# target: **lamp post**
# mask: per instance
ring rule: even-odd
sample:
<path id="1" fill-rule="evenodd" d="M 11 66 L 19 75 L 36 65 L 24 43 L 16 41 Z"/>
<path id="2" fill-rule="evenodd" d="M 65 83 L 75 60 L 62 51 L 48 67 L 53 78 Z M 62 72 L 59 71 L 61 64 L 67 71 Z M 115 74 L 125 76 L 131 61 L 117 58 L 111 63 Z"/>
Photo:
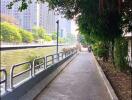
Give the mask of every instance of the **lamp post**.
<path id="1" fill-rule="evenodd" d="M 59 30 L 59 20 L 56 21 L 57 25 L 57 47 L 56 45 L 57 49 L 57 54 L 58 52 L 58 42 Z"/>

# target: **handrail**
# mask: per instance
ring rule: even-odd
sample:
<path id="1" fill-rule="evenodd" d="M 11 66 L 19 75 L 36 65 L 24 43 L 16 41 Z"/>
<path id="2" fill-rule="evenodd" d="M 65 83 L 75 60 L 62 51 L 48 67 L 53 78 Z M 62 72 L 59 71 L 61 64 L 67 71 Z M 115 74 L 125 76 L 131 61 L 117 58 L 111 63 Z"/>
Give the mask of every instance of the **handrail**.
<path id="1" fill-rule="evenodd" d="M 10 88 L 13 89 L 13 80 L 14 78 L 23 74 L 29 71 L 30 71 L 30 76 L 32 76 L 32 69 L 31 62 L 25 62 L 23 63 L 17 64 L 12 66 L 10 72 Z M 24 65 L 27 64 L 29 65 L 29 68 L 26 70 L 14 75 L 14 70 L 17 66 L 18 67 L 22 65 Z"/>
<path id="2" fill-rule="evenodd" d="M 0 84 L 5 83 L 4 90 L 7 91 L 7 73 L 5 68 L 1 68 L 0 71 L 1 72 L 5 73 L 4 74 L 4 79 L 2 81 L 0 78 Z"/>
<path id="3" fill-rule="evenodd" d="M 33 60 L 33 75 L 35 75 L 35 69 L 37 69 L 39 67 L 43 65 L 43 69 L 45 70 L 46 69 L 45 64 L 45 57 L 39 57 L 41 58 L 37 58 Z M 44 61 L 36 65 L 35 64 L 36 61 L 39 61 L 40 60 Z"/>
<path id="4" fill-rule="evenodd" d="M 55 63 L 55 59 L 57 59 L 57 61 L 60 61 L 60 56 L 61 58 L 62 57 L 63 60 L 63 54 L 65 52 L 59 52 L 59 53 L 51 55 L 46 56 L 46 67 L 48 67 L 49 66 L 48 62 L 52 62 L 51 63 L 50 65 L 54 64 Z M 49 57 L 51 57 L 51 60 L 48 60 Z M 61 56 L 59 55 L 61 54 Z"/>
<path id="5" fill-rule="evenodd" d="M 46 61 L 46 65 L 45 63 L 47 69 L 48 65 L 49 67 L 48 62 L 51 62 L 51 64 L 54 64 L 54 55 L 48 55 L 48 57 L 47 55 L 45 59 Z M 52 59 L 48 60 L 49 56 L 51 58 Z"/>
<path id="6" fill-rule="evenodd" d="M 40 71 L 42 71 L 48 68 L 48 66 L 52 65 L 57 62 L 54 61 L 60 62 L 59 61 L 63 59 L 64 59 L 70 55 L 74 54 L 78 51 L 76 50 L 73 51 L 65 52 L 60 52 L 56 54 L 49 55 L 45 57 L 42 57 L 34 59 L 31 63 L 31 61 L 25 62 L 18 64 L 16 64 L 11 67 L 10 74 L 10 81 L 9 85 L 10 85 L 9 89 L 13 90 L 14 86 L 14 82 L 13 79 L 21 75 L 27 73 L 25 72 L 30 72 L 30 76 L 32 79 L 34 75 L 35 76 L 37 74 L 39 74 L 34 71 L 39 67 L 43 66 L 43 69 Z M 3 67 L 1 70 L 0 68 L 0 72 L 3 72 L 5 76 L 5 79 L 4 80 L 0 80 L 0 84 L 5 83 L 5 92 L 7 89 L 7 73 L 5 69 Z M 16 74 L 14 72 L 15 68 L 20 67 L 20 66 L 23 67 L 23 65 L 28 65 L 28 69 L 27 69 Z M 37 61 L 40 62 L 36 64 L 35 64 Z M 47 64 L 50 62 L 51 62 L 51 64 Z M 23 81 L 24 80 L 20 81 L 23 82 Z M 43 61 L 41 62 L 38 61 Z M 15 84 L 17 84 L 16 82 Z"/>

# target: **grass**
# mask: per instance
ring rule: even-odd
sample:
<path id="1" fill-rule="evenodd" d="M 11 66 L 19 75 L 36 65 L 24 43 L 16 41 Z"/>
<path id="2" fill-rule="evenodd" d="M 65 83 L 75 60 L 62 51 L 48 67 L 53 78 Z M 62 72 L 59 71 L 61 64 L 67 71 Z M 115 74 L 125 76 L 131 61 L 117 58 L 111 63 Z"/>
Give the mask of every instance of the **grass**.
<path id="1" fill-rule="evenodd" d="M 56 51 L 56 47 L 49 47 L 45 48 L 35 48 L 25 49 L 15 50 L 5 51 L 1 51 L 1 67 L 5 67 L 7 71 L 7 72 L 9 76 L 10 69 L 12 65 L 24 62 L 26 62 L 29 57 L 29 56 L 33 56 L 33 55 L 41 57 L 51 54 L 55 53 Z M 21 71 L 24 70 L 26 70 L 22 67 L 18 68 L 17 67 L 15 71 L 16 73 Z M 62 47 L 61 47 L 59 51 L 60 51 Z"/>

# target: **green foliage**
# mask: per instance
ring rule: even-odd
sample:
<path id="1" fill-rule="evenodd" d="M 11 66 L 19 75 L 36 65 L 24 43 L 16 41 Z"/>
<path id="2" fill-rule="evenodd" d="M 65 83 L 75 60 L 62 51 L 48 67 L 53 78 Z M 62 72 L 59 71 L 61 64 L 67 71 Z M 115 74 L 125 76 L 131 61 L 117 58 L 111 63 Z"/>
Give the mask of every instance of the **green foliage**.
<path id="1" fill-rule="evenodd" d="M 132 19 L 131 14 L 132 16 L 132 11 L 131 0 L 126 0 L 123 2 L 122 2 L 119 0 L 106 0 L 103 4 L 101 1 L 103 0 L 35 0 L 38 1 L 44 2 L 46 1 L 48 2 L 51 9 L 57 8 L 55 9 L 65 15 L 66 18 L 74 18 L 76 15 L 76 20 L 79 27 L 79 29 L 80 33 L 84 34 L 86 41 L 90 43 L 90 42 L 95 44 L 94 46 L 94 50 L 97 54 L 99 57 L 103 57 L 107 53 L 108 55 L 108 50 L 110 42 L 111 42 L 112 46 L 112 58 L 114 58 L 113 56 L 114 52 L 113 46 L 115 45 L 115 59 L 114 59 L 117 66 L 121 66 L 122 69 L 124 65 L 126 61 L 125 62 L 126 53 L 125 47 L 127 43 L 123 42 L 124 41 L 120 39 L 116 39 L 121 36 L 122 36 L 122 30 L 123 28 L 127 29 L 124 31 L 131 31 L 132 29 L 132 25 L 131 21 Z M 22 5 L 20 6 L 21 10 L 23 10 L 27 8 L 27 6 L 30 2 L 27 3 L 26 0 L 20 0 Z M 68 37 L 64 40 L 67 42 L 67 41 L 70 43 L 74 43 L 74 38 L 70 37 Z M 9 4 L 9 8 L 11 8 L 17 0 L 15 1 L 14 1 Z M 39 37 L 40 39 L 40 35 L 35 35 Z M 101 42 L 101 43 L 99 42 L 100 40 Z M 125 51 L 125 52 L 123 52 L 123 50 Z M 121 8 L 120 6 L 121 3 Z M 114 43 L 115 40 L 115 44 Z"/>
<path id="2" fill-rule="evenodd" d="M 19 11 L 23 11 L 23 10 L 27 9 L 28 5 L 28 4 L 32 3 L 31 0 L 28 1 L 28 2 L 25 0 L 14 0 L 7 5 L 8 9 L 12 9 L 12 7 L 15 3 L 19 1 L 20 3 L 21 1 L 21 4 L 18 8 Z"/>
<path id="3" fill-rule="evenodd" d="M 3 41 L 3 37 L 0 32 L 0 41 Z"/>
<path id="4" fill-rule="evenodd" d="M 38 40 L 39 38 L 38 34 L 33 32 L 32 34 L 34 39 L 34 40 Z"/>
<path id="5" fill-rule="evenodd" d="M 21 29 L 20 28 L 20 33 L 22 37 L 22 42 L 26 42 L 29 43 L 33 41 L 33 37 L 32 33 L 29 32 L 25 30 Z"/>
<path id="6" fill-rule="evenodd" d="M 26 58 L 26 62 L 27 61 L 33 62 L 34 60 L 35 59 L 40 57 L 35 54 L 33 54 L 29 56 Z M 28 69 L 28 66 L 23 67 L 26 69 Z M 34 65 L 38 64 L 40 62 L 36 62 Z"/>
<path id="7" fill-rule="evenodd" d="M 1 36 L 3 37 L 3 41 L 8 42 L 21 42 L 22 40 L 22 38 L 19 32 L 19 29 L 15 26 L 6 22 L 2 22 L 4 23 L 1 23 Z"/>
<path id="8" fill-rule="evenodd" d="M 45 35 L 44 38 L 45 41 L 52 41 L 52 37 L 48 35 Z"/>
<path id="9" fill-rule="evenodd" d="M 117 38 L 115 41 L 115 45 L 114 58 L 115 58 L 114 61 L 117 68 L 121 70 L 126 70 L 128 66 L 128 63 L 126 57 L 127 59 L 128 53 L 128 44 L 126 40 L 124 38 L 120 37 L 121 38 Z"/>
<path id="10" fill-rule="evenodd" d="M 35 59 L 39 57 L 35 54 L 33 54 L 29 56 L 25 59 L 28 61 L 34 62 L 32 61 Z"/>
<path id="11" fill-rule="evenodd" d="M 100 41 L 101 42 L 96 42 L 93 46 L 93 50 L 95 55 L 101 58 L 103 58 L 103 61 L 108 61 L 109 52 L 109 48 L 106 46 L 107 44 Z"/>
<path id="12" fill-rule="evenodd" d="M 58 41 L 60 43 L 64 43 L 64 38 L 60 38 L 59 36 Z"/>
<path id="13" fill-rule="evenodd" d="M 83 46 L 87 46 L 88 45 L 86 40 L 84 36 L 85 35 L 79 35 L 79 41 Z"/>
<path id="14" fill-rule="evenodd" d="M 54 32 L 50 34 L 52 34 L 52 40 L 56 40 L 57 38 L 57 34 L 58 33 Z"/>
<path id="15" fill-rule="evenodd" d="M 38 39 L 43 39 L 46 34 L 46 30 L 42 27 L 33 27 L 33 28 L 32 32 L 33 30 L 33 35 L 36 41 Z"/>

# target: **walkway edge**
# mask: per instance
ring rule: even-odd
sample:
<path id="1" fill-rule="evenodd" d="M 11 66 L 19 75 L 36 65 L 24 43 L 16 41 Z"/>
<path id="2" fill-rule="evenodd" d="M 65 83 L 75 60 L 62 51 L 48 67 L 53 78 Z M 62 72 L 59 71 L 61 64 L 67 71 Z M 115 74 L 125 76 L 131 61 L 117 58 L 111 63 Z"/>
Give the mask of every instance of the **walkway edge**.
<path id="1" fill-rule="evenodd" d="M 34 98 L 36 98 L 41 92 L 42 91 L 47 87 L 48 87 L 48 86 L 61 72 L 73 59 L 74 61 L 74 59 L 78 54 L 79 53 L 76 54 L 69 59 L 60 66 L 47 77 L 40 82 L 34 87 L 29 91 L 27 92 L 29 93 L 27 93 L 18 100 L 34 100 Z"/>
<path id="2" fill-rule="evenodd" d="M 103 80 L 109 94 L 110 94 L 111 100 L 119 100 L 116 94 L 115 93 L 115 92 L 110 83 L 106 77 L 104 73 L 96 59 L 93 53 L 92 53 L 94 60 L 95 63 L 100 75 Z"/>

